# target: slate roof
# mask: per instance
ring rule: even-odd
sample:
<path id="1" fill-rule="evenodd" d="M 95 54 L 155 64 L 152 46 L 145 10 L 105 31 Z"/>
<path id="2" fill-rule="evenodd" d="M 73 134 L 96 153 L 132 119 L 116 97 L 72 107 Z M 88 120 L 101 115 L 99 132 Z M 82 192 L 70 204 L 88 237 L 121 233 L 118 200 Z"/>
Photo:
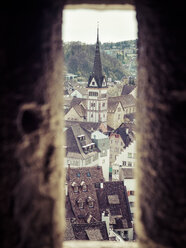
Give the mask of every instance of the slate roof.
<path id="1" fill-rule="evenodd" d="M 124 85 L 122 89 L 121 95 L 127 95 L 131 93 L 135 88 L 137 86 L 131 85 Z"/>
<path id="2" fill-rule="evenodd" d="M 129 119 L 130 122 L 133 122 L 135 118 L 135 113 L 131 113 L 129 114 L 125 114 L 124 117 L 128 119 Z"/>
<path id="3" fill-rule="evenodd" d="M 89 122 L 85 122 L 71 121 L 65 121 L 65 126 L 68 127 L 73 126 L 77 124 L 78 124 L 83 128 L 90 132 L 99 130 L 100 128 L 100 123 Z"/>
<path id="4" fill-rule="evenodd" d="M 76 90 L 83 95 L 87 95 L 88 93 L 86 88 L 74 87 L 74 92 Z"/>
<path id="5" fill-rule="evenodd" d="M 129 128 L 124 125 L 122 125 L 116 129 L 113 133 L 114 134 L 119 134 L 121 137 L 125 145 L 126 148 L 131 142 L 132 141 L 130 133 L 127 134 L 126 129 Z M 130 129 L 129 132 L 132 132 Z"/>
<path id="6" fill-rule="evenodd" d="M 116 110 L 116 104 L 118 104 L 120 102 L 123 108 L 125 108 L 131 106 L 135 106 L 136 104 L 136 99 L 132 96 L 134 95 L 125 95 L 121 96 L 117 96 L 109 97 L 108 100 L 108 105 L 110 109 L 112 105 L 114 110 L 115 108 Z"/>
<path id="7" fill-rule="evenodd" d="M 102 71 L 102 66 L 100 53 L 99 40 L 99 30 L 97 30 L 97 38 L 95 54 L 93 70 L 92 73 L 89 78 L 88 83 L 88 87 L 93 87 L 93 86 L 90 86 L 90 84 L 93 78 L 94 78 L 97 84 L 97 86 L 94 86 L 94 87 L 98 88 L 102 88 L 103 86 L 103 81 L 105 77 L 103 76 Z M 108 87 L 107 86 L 107 85 L 106 83 L 104 87 Z"/>
<path id="8" fill-rule="evenodd" d="M 81 105 L 74 105 L 74 107 L 73 107 L 79 116 L 82 117 L 86 118 L 86 109 Z"/>
<path id="9" fill-rule="evenodd" d="M 117 108 L 119 104 L 119 102 L 115 97 L 114 99 L 109 97 L 108 100 L 108 104 L 107 111 L 111 113 L 116 111 Z"/>
<path id="10" fill-rule="evenodd" d="M 76 240 L 85 240 L 98 241 L 109 240 L 108 234 L 107 231 L 105 222 L 96 222 L 98 223 L 84 224 L 73 224 L 72 222 L 72 226 L 74 234 Z"/>
<path id="11" fill-rule="evenodd" d="M 79 125 L 79 124 L 75 123 L 77 124 L 70 126 L 66 131 L 65 129 L 66 144 L 66 154 L 67 158 L 72 152 L 74 156 L 77 155 L 78 155 L 79 158 L 85 159 L 95 154 L 100 151 L 96 146 L 92 140 L 91 137 L 90 133 Z M 85 146 L 91 145 L 91 144 L 95 146 L 94 148 L 85 153 L 85 152 L 83 149 L 84 145 Z M 77 137 L 79 136 L 83 136 L 86 138 L 82 141 L 79 141 L 81 140 Z"/>
<path id="12" fill-rule="evenodd" d="M 104 182 L 103 184 L 103 188 L 98 189 L 97 191 L 97 195 L 101 212 L 106 211 L 110 213 L 110 219 L 113 224 L 113 228 L 116 229 L 122 229 L 131 228 L 132 226 L 131 219 L 132 221 L 130 210 L 127 193 L 126 188 L 123 183 L 123 181 L 116 181 L 112 182 Z M 113 196 L 111 201 L 111 195 Z"/>

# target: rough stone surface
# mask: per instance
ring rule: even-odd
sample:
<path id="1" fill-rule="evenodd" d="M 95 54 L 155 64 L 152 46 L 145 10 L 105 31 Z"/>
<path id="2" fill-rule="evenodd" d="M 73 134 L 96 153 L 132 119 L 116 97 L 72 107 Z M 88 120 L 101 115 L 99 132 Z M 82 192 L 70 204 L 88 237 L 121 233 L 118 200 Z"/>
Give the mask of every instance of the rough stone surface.
<path id="1" fill-rule="evenodd" d="M 1 214 L 0 229 L 0 247 L 7 248 L 22 248 L 61 247 L 64 222 L 63 190 L 62 151 L 62 140 L 61 99 L 62 87 L 60 83 L 62 78 L 61 71 L 62 62 L 61 45 L 61 12 L 63 1 L 53 0 L 34 0 L 29 2 L 14 1 L 14 2 L 5 1 L 1 3 L 0 16 L 0 28 L 1 32 L 0 47 L 0 71 L 1 75 L 0 94 L 1 115 L 0 120 L 0 209 Z M 186 59 L 185 40 L 185 10 L 183 1 L 179 1 L 178 6 L 175 1 L 136 0 L 137 17 L 139 26 L 139 66 L 138 75 L 139 79 L 138 128 L 138 161 L 137 178 L 138 182 L 137 203 L 137 230 L 140 247 L 171 247 L 185 247 L 185 236 L 186 224 L 184 220 L 186 208 L 186 201 L 184 191 L 186 155 L 185 151 L 186 135 L 185 129 L 186 123 L 185 113 L 186 99 L 186 70 L 185 63 Z M 115 1 L 99 1 L 69 0 L 70 4 L 87 3 L 120 4 L 133 2 L 127 0 Z M 107 247 L 103 244 L 94 244 L 94 247 Z M 88 247 L 89 245 L 82 242 L 80 247 Z M 71 243 L 70 247 L 75 247 L 76 243 Z M 94 243 L 90 242 L 90 247 Z"/>
<path id="2" fill-rule="evenodd" d="M 20 1 L 15 3 L 10 4 L 3 3 L 0 12 L 0 27 L 1 31 L 0 48 L 0 69 L 1 73 L 0 96 L 1 113 L 0 122 L 0 141 L 1 145 L 0 154 L 0 210 L 1 214 L 0 231 L 0 247 L 6 248 L 13 247 L 41 248 L 42 247 L 61 247 L 62 239 L 64 214 L 63 199 L 63 187 L 62 180 L 63 176 L 62 165 L 62 104 L 61 100 L 62 86 L 62 51 L 61 36 L 62 4 L 57 1 L 32 1 L 29 3 Z"/>
<path id="3" fill-rule="evenodd" d="M 185 183 L 186 163 L 186 154 L 185 150 L 186 136 L 185 128 L 186 126 L 186 117 L 185 113 L 186 101 L 186 69 L 185 65 L 186 57 L 185 42 L 186 44 L 185 11 L 181 1 L 178 4 L 173 1 L 166 1 L 160 2 L 154 1 L 138 0 L 136 4 L 137 17 L 139 30 L 138 84 L 139 88 L 138 117 L 138 168 L 136 173 L 138 180 L 138 192 L 137 196 L 138 200 L 137 227 L 138 236 L 140 243 L 140 247 L 185 247 L 186 241 L 186 223 L 184 220 L 186 213 Z"/>

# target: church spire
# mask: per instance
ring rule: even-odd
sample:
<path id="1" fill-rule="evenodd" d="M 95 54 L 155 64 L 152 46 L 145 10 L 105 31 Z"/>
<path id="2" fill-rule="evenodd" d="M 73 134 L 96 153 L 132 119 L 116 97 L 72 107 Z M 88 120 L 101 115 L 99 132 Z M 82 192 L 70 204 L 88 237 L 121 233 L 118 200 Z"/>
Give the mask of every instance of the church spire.
<path id="1" fill-rule="evenodd" d="M 92 74 L 89 79 L 88 86 L 89 88 L 91 80 L 94 78 L 97 84 L 98 89 L 103 87 L 102 83 L 103 84 L 104 77 L 102 73 L 102 66 L 100 52 L 100 48 L 99 43 L 100 45 L 99 38 L 99 22 L 97 25 L 97 38 L 95 54 L 94 60 L 94 64 Z M 104 86 L 105 88 L 105 85 Z"/>
<path id="2" fill-rule="evenodd" d="M 93 73 L 96 78 L 96 80 L 100 83 L 102 79 L 102 69 L 101 58 L 100 54 L 99 39 L 99 24 L 97 27 L 97 39 L 96 48 L 94 62 Z"/>

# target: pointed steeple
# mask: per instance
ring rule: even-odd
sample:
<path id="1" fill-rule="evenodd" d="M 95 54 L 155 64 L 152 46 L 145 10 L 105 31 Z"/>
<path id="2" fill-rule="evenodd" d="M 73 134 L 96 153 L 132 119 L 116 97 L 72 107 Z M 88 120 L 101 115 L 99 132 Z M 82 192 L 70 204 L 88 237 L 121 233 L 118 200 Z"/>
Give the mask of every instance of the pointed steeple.
<path id="1" fill-rule="evenodd" d="M 97 39 L 96 48 L 94 62 L 93 73 L 97 80 L 99 80 L 100 83 L 100 79 L 101 81 L 103 75 L 102 74 L 102 67 L 100 54 L 99 39 L 99 25 L 97 28 Z"/>
<path id="2" fill-rule="evenodd" d="M 92 73 L 89 79 L 88 86 L 89 87 L 92 80 L 94 78 L 97 84 L 98 89 L 103 87 L 102 82 L 103 84 L 104 77 L 102 73 L 102 66 L 100 53 L 99 38 L 99 24 L 98 22 L 97 31 L 97 38 L 95 54 L 94 60 L 94 64 Z M 106 86 L 105 84 L 104 87 Z"/>

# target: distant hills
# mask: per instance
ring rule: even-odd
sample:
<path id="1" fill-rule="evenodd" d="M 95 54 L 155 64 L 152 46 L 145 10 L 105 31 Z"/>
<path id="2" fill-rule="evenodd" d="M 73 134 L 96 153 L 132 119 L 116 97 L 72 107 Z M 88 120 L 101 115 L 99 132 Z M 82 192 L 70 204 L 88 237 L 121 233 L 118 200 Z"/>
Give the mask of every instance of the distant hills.
<path id="1" fill-rule="evenodd" d="M 66 72 L 78 75 L 79 80 L 85 80 L 87 81 L 92 71 L 94 59 L 95 51 L 95 45 L 89 45 L 79 42 L 68 42 L 70 43 L 65 43 L 63 44 L 64 50 L 64 54 L 65 66 Z M 103 43 L 101 46 L 101 57 L 104 76 L 105 74 L 107 78 L 112 78 L 112 80 L 120 80 L 125 76 L 129 76 L 127 71 L 122 64 L 122 62 L 118 59 L 104 52 L 104 50 L 115 49 L 125 49 L 123 48 L 128 47 L 135 46 L 135 41 L 123 41 L 125 42 L 109 43 Z"/>

